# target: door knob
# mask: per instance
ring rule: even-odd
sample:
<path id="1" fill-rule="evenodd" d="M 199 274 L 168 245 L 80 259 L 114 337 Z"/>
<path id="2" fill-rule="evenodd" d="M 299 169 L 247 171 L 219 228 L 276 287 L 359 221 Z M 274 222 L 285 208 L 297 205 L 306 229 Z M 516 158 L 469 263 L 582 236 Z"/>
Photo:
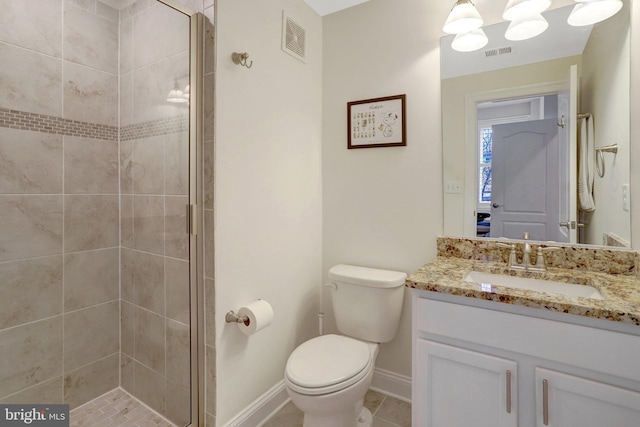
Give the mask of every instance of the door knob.
<path id="1" fill-rule="evenodd" d="M 492 202 L 492 207 L 494 208 L 498 208 L 502 206 L 503 206 L 503 205 L 496 202 L 494 202 L 493 204 Z"/>

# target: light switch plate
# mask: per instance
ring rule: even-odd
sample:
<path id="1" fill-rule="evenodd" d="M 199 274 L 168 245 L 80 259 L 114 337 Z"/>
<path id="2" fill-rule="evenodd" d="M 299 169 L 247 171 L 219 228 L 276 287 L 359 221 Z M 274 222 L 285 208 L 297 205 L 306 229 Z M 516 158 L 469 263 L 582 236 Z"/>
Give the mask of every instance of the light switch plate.
<path id="1" fill-rule="evenodd" d="M 459 181 L 446 181 L 445 184 L 444 192 L 448 194 L 458 194 L 462 192 L 462 183 Z"/>
<path id="2" fill-rule="evenodd" d="M 630 209 L 630 200 L 629 202 L 630 195 L 629 184 L 623 184 L 622 187 L 622 208 L 623 210 L 628 212 Z"/>

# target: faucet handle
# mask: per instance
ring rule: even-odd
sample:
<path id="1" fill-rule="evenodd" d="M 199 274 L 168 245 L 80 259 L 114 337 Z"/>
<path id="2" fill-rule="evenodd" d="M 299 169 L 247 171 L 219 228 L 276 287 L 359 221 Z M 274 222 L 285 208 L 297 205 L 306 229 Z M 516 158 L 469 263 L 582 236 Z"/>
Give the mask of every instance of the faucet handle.
<path id="1" fill-rule="evenodd" d="M 516 248 L 515 244 L 508 244 L 500 242 L 496 242 L 496 246 L 510 249 L 509 259 L 508 263 L 510 268 L 511 267 L 516 264 Z"/>
<path id="2" fill-rule="evenodd" d="M 499 247 L 514 249 L 515 249 L 515 245 L 513 244 L 508 244 L 500 242 L 496 242 L 495 245 Z"/>
<path id="3" fill-rule="evenodd" d="M 524 232 L 523 235 L 523 239 L 525 240 L 529 240 L 529 232 Z"/>
<path id="4" fill-rule="evenodd" d="M 562 249 L 561 247 L 553 246 L 550 246 L 546 247 L 538 247 L 538 248 L 536 256 L 536 266 L 544 266 L 546 267 L 544 255 L 544 252 L 549 252 L 558 250 Z"/>

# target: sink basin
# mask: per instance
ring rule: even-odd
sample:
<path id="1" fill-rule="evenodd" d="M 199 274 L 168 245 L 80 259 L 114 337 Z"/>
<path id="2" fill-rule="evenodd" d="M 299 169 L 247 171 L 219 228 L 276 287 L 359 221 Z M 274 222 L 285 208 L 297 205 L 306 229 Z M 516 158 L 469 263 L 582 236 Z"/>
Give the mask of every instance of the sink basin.
<path id="1" fill-rule="evenodd" d="M 605 299 L 596 288 L 586 285 L 573 284 L 539 279 L 527 278 L 471 271 L 465 276 L 464 281 L 482 284 L 494 285 L 512 288 L 524 289 L 536 291 L 560 294 L 571 297 L 580 297 L 605 300 Z"/>

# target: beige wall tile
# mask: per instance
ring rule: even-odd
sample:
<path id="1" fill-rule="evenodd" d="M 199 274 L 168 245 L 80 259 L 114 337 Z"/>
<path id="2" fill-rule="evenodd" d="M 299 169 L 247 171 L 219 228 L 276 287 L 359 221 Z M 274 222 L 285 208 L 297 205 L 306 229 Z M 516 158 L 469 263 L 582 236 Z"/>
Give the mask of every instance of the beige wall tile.
<path id="1" fill-rule="evenodd" d="M 118 194 L 118 141 L 111 141 L 65 136 L 64 141 L 64 178 L 65 194 L 80 194 L 84 193 L 95 194 Z"/>
<path id="2" fill-rule="evenodd" d="M 0 261 L 13 260 L 58 254 L 62 252 L 62 196 L 39 195 L 19 196 L 0 195 Z"/>
<path id="3" fill-rule="evenodd" d="M 153 409 L 162 414 L 164 414 L 165 404 L 165 389 L 166 385 L 164 376 L 154 371 L 139 363 L 135 363 L 135 391 L 134 395 Z"/>
<path id="4" fill-rule="evenodd" d="M 132 88 L 133 94 L 133 123 L 140 123 L 151 120 L 156 120 L 166 118 L 168 106 L 166 99 L 169 92 L 174 86 L 174 81 L 165 79 L 164 68 L 163 62 L 157 62 L 140 68 L 134 68 L 133 75 L 133 84 Z"/>
<path id="5" fill-rule="evenodd" d="M 62 313 L 61 299 L 62 295 L 62 280 L 63 272 L 61 256 L 49 257 L 3 263 L 0 263 L 0 301 L 4 302 L 0 307 L 0 329 L 6 328 L 33 321 L 57 315 Z"/>
<path id="6" fill-rule="evenodd" d="M 137 194 L 164 194 L 164 136 L 153 137 L 140 139 L 132 142 L 132 157 L 135 167 L 129 177 L 133 183 L 133 192 Z"/>
<path id="7" fill-rule="evenodd" d="M 62 112 L 62 64 L 60 60 L 38 53 L 5 44 L 0 42 L 0 61 L 3 65 L 0 69 L 0 107 L 48 115 L 60 116 Z"/>
<path id="8" fill-rule="evenodd" d="M 215 347 L 206 344 L 205 350 L 206 356 L 205 375 L 205 411 L 213 415 L 217 415 L 216 406 L 216 373 L 215 369 L 216 363 L 216 352 Z"/>
<path id="9" fill-rule="evenodd" d="M 64 75 L 64 118 L 91 123 L 114 126 L 118 126 L 118 76 L 116 75 L 66 61 L 63 62 Z"/>
<path id="10" fill-rule="evenodd" d="M 60 375 L 60 367 L 62 363 L 62 316 L 55 317 L 0 331 L 0 346 L 3 350 L 2 358 L 4 362 L 0 364 L 0 398 L 4 397 Z M 10 360 L 13 363 L 5 363 Z"/>
<path id="11" fill-rule="evenodd" d="M 205 341 L 207 345 L 215 345 L 215 284 L 214 280 L 210 278 L 206 278 L 204 284 L 205 288 L 204 293 L 205 291 Z"/>
<path id="12" fill-rule="evenodd" d="M 0 403 L 5 404 L 41 404 L 45 402 L 48 404 L 63 404 L 63 380 L 61 376 L 43 382 L 17 393 L 0 400 Z"/>
<path id="13" fill-rule="evenodd" d="M 117 247 L 112 249 L 99 250 L 66 254 L 64 258 L 65 273 L 64 282 L 64 310 L 67 312 L 119 299 L 119 251 Z"/>
<path id="14" fill-rule="evenodd" d="M 190 294 L 189 285 L 189 262 L 170 258 L 165 258 L 165 278 L 166 300 L 166 315 L 167 317 L 185 324 L 189 324 L 190 320 L 190 302 L 189 298 Z"/>
<path id="15" fill-rule="evenodd" d="M 134 356 L 136 360 L 164 376 L 165 372 L 165 318 L 159 315 L 144 309 L 137 307 L 135 309 L 135 336 L 134 340 L 135 352 Z"/>
<path id="16" fill-rule="evenodd" d="M 140 250 L 162 255 L 164 254 L 164 242 L 163 238 L 164 228 L 164 197 L 160 196 L 146 196 L 136 195 L 133 200 L 134 206 L 133 230 L 134 242 L 134 248 Z"/>
<path id="17" fill-rule="evenodd" d="M 164 191 L 166 195 L 174 195 L 187 196 L 189 193 L 189 175 L 188 171 L 189 161 L 189 136 L 187 131 L 171 134 L 165 136 L 165 189 Z"/>
<path id="18" fill-rule="evenodd" d="M 119 305 L 116 301 L 65 314 L 64 331 L 64 371 L 68 372 L 118 352 L 119 348 Z"/>
<path id="19" fill-rule="evenodd" d="M 186 230 L 187 219 L 186 216 L 186 207 L 189 201 L 188 197 L 174 196 L 165 197 L 165 255 L 186 260 L 189 256 L 189 236 Z"/>
<path id="20" fill-rule="evenodd" d="M 121 207 L 120 212 L 120 225 L 121 229 L 120 234 L 120 245 L 127 248 L 133 248 L 133 196 L 127 195 L 121 195 L 120 198 Z"/>
<path id="21" fill-rule="evenodd" d="M 75 370 L 66 373 L 64 377 L 64 401 L 69 404 L 72 409 L 101 395 L 118 386 L 119 374 L 119 358 L 117 353 L 108 357 L 99 360 Z"/>
<path id="22" fill-rule="evenodd" d="M 71 195 L 65 197 L 65 225 L 64 229 L 65 237 L 64 244 L 66 252 L 91 250 L 118 246 L 119 241 L 119 197 L 114 195 Z"/>
<path id="23" fill-rule="evenodd" d="M 135 340 L 135 313 L 137 308 L 133 305 L 125 301 L 121 301 L 121 309 L 120 314 L 121 318 L 120 335 L 120 350 L 127 355 L 133 357 L 135 353 L 135 348 L 134 344 Z"/>
<path id="24" fill-rule="evenodd" d="M 0 17 L 0 40 L 12 44 L 56 57 L 60 57 L 62 50 L 62 11 L 61 0 L 38 0 L 37 2 L 6 0 L 0 0 L 0 9 L 2 13 Z"/>
<path id="25" fill-rule="evenodd" d="M 191 418 L 191 407 L 190 390 L 182 387 L 176 383 L 170 380 L 167 380 L 166 385 L 166 402 L 165 415 L 167 418 L 178 426 L 184 426 L 189 425 Z"/>
<path id="26" fill-rule="evenodd" d="M 64 9 L 63 20 L 63 58 L 68 61 L 84 65 L 114 74 L 118 73 L 118 23 L 104 17 L 95 14 L 95 0 L 93 0 L 93 8 L 89 10 L 73 6 L 67 2 Z"/>
<path id="27" fill-rule="evenodd" d="M 12 193 L 60 194 L 62 190 L 62 136 L 7 128 L 0 128 L 0 193 Z"/>
<path id="28" fill-rule="evenodd" d="M 135 379 L 134 375 L 135 371 L 134 369 L 135 361 L 130 357 L 124 354 L 121 355 L 120 382 L 120 386 L 128 392 L 133 394 L 135 391 Z"/>
<path id="29" fill-rule="evenodd" d="M 163 54 L 164 28 L 165 21 L 164 16 L 164 6 L 152 0 L 151 7 L 147 8 L 136 15 L 133 20 L 133 59 L 134 68 L 139 68 L 143 66 L 148 65 L 164 58 Z"/>
<path id="30" fill-rule="evenodd" d="M 190 364 L 190 326 L 177 322 L 168 319 L 166 323 L 166 374 L 167 378 L 175 382 L 182 388 L 187 389 L 190 387 L 190 379 L 191 375 Z"/>
<path id="31" fill-rule="evenodd" d="M 122 270 L 121 285 L 122 289 L 121 294 L 123 299 L 141 307 L 145 308 L 159 314 L 164 315 L 164 308 L 165 304 L 164 293 L 164 257 L 142 252 L 129 250 L 122 248 Z"/>

